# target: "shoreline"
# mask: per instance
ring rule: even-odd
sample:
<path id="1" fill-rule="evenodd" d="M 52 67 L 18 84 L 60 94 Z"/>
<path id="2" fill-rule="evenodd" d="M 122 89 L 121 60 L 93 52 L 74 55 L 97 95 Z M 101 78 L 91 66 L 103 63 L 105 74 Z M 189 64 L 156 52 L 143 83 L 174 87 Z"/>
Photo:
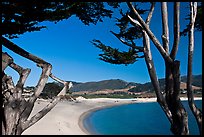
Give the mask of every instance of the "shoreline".
<path id="1" fill-rule="evenodd" d="M 26 130 L 24 131 L 22 135 L 91 135 L 96 134 L 91 132 L 91 128 L 89 132 L 84 126 L 83 120 L 86 118 L 92 113 L 98 110 L 102 109 L 116 106 L 137 103 L 139 103 L 156 102 L 156 98 L 140 98 L 134 99 L 136 98 L 130 99 L 102 98 L 86 99 L 78 97 L 76 101 L 75 102 L 65 101 L 61 101 L 45 116 L 41 119 L 35 124 Z M 40 110 L 48 104 L 50 100 L 48 100 L 38 99 L 35 105 L 30 117 Z M 202 100 L 202 98 L 194 98 L 194 100 Z M 187 100 L 187 98 L 181 98 L 181 100 Z"/>
<path id="2" fill-rule="evenodd" d="M 93 131 L 92 130 L 90 127 L 92 126 L 89 125 L 88 131 L 84 126 L 84 120 L 92 114 L 90 113 L 93 113 L 99 110 L 108 108 L 116 106 L 131 104 L 134 104 L 132 103 L 125 103 L 123 104 L 115 104 L 102 107 L 99 107 L 92 109 L 89 110 L 80 115 L 79 120 L 78 122 L 79 126 L 83 132 L 84 132 L 88 135 L 99 135 Z M 147 103 L 156 102 L 156 98 L 147 98 L 147 101 L 146 98 L 140 98 L 138 101 L 138 99 L 133 103 Z M 181 99 L 180 97 L 181 101 L 186 101 L 189 99 L 185 97 L 181 97 Z M 194 97 L 194 100 L 202 100 L 202 97 Z"/>
<path id="3" fill-rule="evenodd" d="M 56 106 L 46 115 L 36 123 L 22 133 L 22 135 L 87 135 L 87 131 L 85 133 L 79 125 L 80 116 L 85 112 L 97 108 L 101 109 L 105 107 L 110 106 L 128 103 L 134 103 L 133 99 L 110 99 L 106 98 L 90 99 L 86 99 L 78 97 L 76 101 L 68 101 L 62 100 L 56 104 Z M 29 118 L 30 118 L 35 114 L 38 112 L 48 104 L 51 100 L 38 99 L 35 103 L 33 110 L 30 115 Z"/>
<path id="4" fill-rule="evenodd" d="M 96 133 L 95 132 L 91 130 L 91 127 L 90 130 L 87 130 L 84 126 L 84 120 L 87 118 L 93 113 L 99 110 L 113 107 L 118 106 L 132 104 L 137 103 L 139 102 L 128 102 L 130 103 L 125 103 L 115 104 L 104 106 L 91 109 L 81 114 L 79 118 L 78 124 L 82 131 L 88 135 L 94 135 L 98 134 Z M 90 128 L 90 125 L 89 126 Z"/>

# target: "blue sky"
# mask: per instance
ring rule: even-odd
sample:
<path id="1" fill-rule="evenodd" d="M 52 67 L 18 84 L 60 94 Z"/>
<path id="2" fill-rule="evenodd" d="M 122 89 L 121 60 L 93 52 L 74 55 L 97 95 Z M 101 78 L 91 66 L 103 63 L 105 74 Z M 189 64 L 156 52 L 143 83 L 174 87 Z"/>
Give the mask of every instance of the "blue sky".
<path id="1" fill-rule="evenodd" d="M 114 24 L 114 19 L 105 18 L 103 23 L 100 22 L 96 25 L 92 25 L 86 26 L 74 16 L 66 20 L 65 20 L 56 24 L 47 22 L 45 22 L 47 29 L 43 29 L 39 32 L 26 33 L 19 36 L 19 38 L 10 40 L 12 41 L 29 52 L 43 59 L 52 64 L 53 68 L 52 73 L 61 79 L 69 81 L 86 82 L 93 81 L 97 81 L 109 79 L 121 79 L 130 82 L 146 83 L 150 81 L 149 75 L 146 66 L 144 59 L 139 59 L 139 61 L 131 65 L 126 66 L 124 65 L 115 65 L 104 62 L 98 59 L 98 54 L 101 53 L 99 49 L 93 46 L 90 41 L 97 38 L 106 44 L 125 51 L 127 47 L 119 42 L 110 32 L 111 30 L 117 33 L 119 29 Z M 36 66 L 36 64 L 2 47 L 2 51 L 7 52 L 13 57 L 15 62 L 25 68 L 32 68 L 31 72 L 24 86 L 35 86 L 39 79 L 42 70 Z M 195 32 L 195 48 L 193 60 L 193 74 L 197 75 L 202 73 L 202 32 Z M 181 61 L 181 75 L 187 75 L 187 57 L 188 37 L 181 37 L 179 45 L 179 49 L 176 58 Z M 160 4 L 157 3 L 150 27 L 162 44 L 161 37 L 161 27 Z M 151 47 L 156 70 L 159 78 L 163 78 L 165 73 L 164 64 L 163 59 L 151 41 Z M 173 4 L 168 5 L 169 14 L 170 46 L 173 42 L 172 32 L 173 34 Z M 180 21 L 181 25 L 181 29 L 183 29 L 188 21 L 183 20 L 188 12 L 186 3 L 181 3 L 181 17 Z M 13 77 L 15 84 L 19 76 L 16 72 L 9 68 L 5 71 Z M 117 10 L 114 10 L 113 17 L 119 16 Z M 136 43 L 141 46 L 141 40 Z M 127 8 L 125 3 L 122 8 Z M 50 83 L 53 80 L 49 79 Z"/>

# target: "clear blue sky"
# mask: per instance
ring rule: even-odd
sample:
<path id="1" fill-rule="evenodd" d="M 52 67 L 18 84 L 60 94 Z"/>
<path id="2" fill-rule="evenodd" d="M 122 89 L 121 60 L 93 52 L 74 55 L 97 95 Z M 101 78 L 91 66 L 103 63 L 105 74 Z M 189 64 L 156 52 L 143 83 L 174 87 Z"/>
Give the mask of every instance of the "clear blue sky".
<path id="1" fill-rule="evenodd" d="M 103 23 L 99 23 L 95 25 L 86 26 L 74 16 L 66 20 L 55 24 L 46 22 L 48 29 L 44 29 L 39 32 L 26 33 L 20 36 L 16 39 L 12 39 L 12 41 L 29 52 L 43 59 L 52 64 L 53 68 L 52 73 L 61 79 L 69 81 L 86 82 L 93 81 L 97 81 L 109 79 L 121 79 L 130 82 L 146 83 L 150 81 L 149 75 L 146 66 L 144 59 L 139 59 L 139 61 L 131 65 L 126 66 L 122 65 L 115 65 L 104 62 L 98 59 L 99 49 L 93 46 L 90 41 L 94 39 L 98 39 L 108 45 L 125 50 L 127 47 L 119 42 L 109 31 L 112 30 L 117 33 L 118 28 L 114 24 L 114 19 L 105 18 Z M 35 86 L 37 83 L 41 73 L 41 69 L 39 68 L 32 62 L 19 56 L 3 47 L 2 46 L 2 51 L 7 52 L 13 57 L 16 64 L 32 69 L 30 74 L 26 82 L 25 86 Z M 197 75 L 202 73 L 202 32 L 195 32 L 195 50 L 193 60 L 193 74 Z M 187 57 L 188 37 L 181 37 L 179 45 L 179 50 L 176 58 L 181 61 L 181 75 L 187 75 Z M 161 28 L 160 3 L 157 3 L 150 27 L 162 44 L 161 37 Z M 164 64 L 163 60 L 154 45 L 151 42 L 151 47 L 156 70 L 159 78 L 163 78 L 165 73 Z M 181 3 L 181 29 L 183 29 L 188 21 L 183 20 L 188 12 L 186 3 Z M 173 32 L 173 9 L 171 3 L 168 8 L 170 31 L 171 35 Z M 7 69 L 6 72 L 13 77 L 15 83 L 17 82 L 18 76 L 16 72 L 11 69 Z M 119 16 L 117 10 L 115 10 L 113 17 Z M 170 45 L 172 45 L 173 38 L 170 34 Z M 122 8 L 127 8 L 125 3 Z M 138 45 L 143 44 L 139 40 Z M 49 82 L 53 81 L 50 78 Z"/>

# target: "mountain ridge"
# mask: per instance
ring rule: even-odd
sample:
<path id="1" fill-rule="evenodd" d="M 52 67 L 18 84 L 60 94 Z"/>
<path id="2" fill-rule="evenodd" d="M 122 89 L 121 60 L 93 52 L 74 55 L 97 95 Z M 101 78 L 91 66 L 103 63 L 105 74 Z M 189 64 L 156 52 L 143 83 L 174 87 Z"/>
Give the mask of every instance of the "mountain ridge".
<path id="1" fill-rule="evenodd" d="M 123 80 L 119 79 L 110 79 L 108 80 L 104 80 L 93 82 L 87 82 L 81 83 L 83 82 L 68 81 L 66 82 L 71 82 L 73 83 L 73 87 L 69 90 L 72 92 L 76 92 L 83 91 L 90 92 L 106 90 L 120 90 L 125 89 L 126 91 L 129 87 L 129 91 L 132 92 L 137 92 L 148 91 L 153 92 L 154 90 L 153 86 L 152 86 L 151 82 L 147 82 L 143 84 L 139 83 L 131 82 L 127 82 Z M 46 85 L 43 91 L 44 93 L 47 92 L 54 92 L 58 91 L 59 92 L 63 87 L 63 85 L 59 83 L 55 82 L 51 82 L 53 83 L 46 83 Z M 192 83 L 193 87 L 203 88 L 202 87 L 202 75 L 193 75 L 193 79 Z M 187 77 L 185 76 L 181 76 L 181 90 L 185 90 Z M 163 78 L 164 79 L 159 79 L 161 90 L 164 90 L 165 86 L 165 79 Z M 27 87 L 24 89 L 29 89 L 32 87 Z M 52 91 L 55 90 L 57 91 Z"/>
<path id="2" fill-rule="evenodd" d="M 114 89 L 124 89 L 132 86 L 136 86 L 133 88 L 135 88 L 140 91 L 145 91 L 143 90 L 149 91 L 147 90 L 151 91 L 154 90 L 152 85 L 151 82 L 147 82 L 143 84 L 139 83 L 131 82 L 127 82 L 123 80 L 119 79 L 108 79 L 110 80 L 105 80 L 93 82 L 88 82 L 76 84 L 72 84 L 75 85 L 69 90 L 73 92 L 84 91 L 95 91 L 99 90 Z M 192 85 L 196 87 L 202 87 L 202 75 L 193 75 Z M 160 81 L 159 82 L 162 90 L 164 89 L 165 81 L 165 79 L 163 78 L 158 80 Z M 181 83 L 186 83 L 187 79 L 187 77 L 185 76 L 181 76 Z M 181 89 L 185 89 L 182 85 L 181 88 Z"/>
<path id="3" fill-rule="evenodd" d="M 107 80 L 103 80 L 95 82 L 88 82 L 77 84 L 73 84 L 73 87 L 69 90 L 73 92 L 84 91 L 95 91 L 109 89 L 113 90 L 116 89 L 123 89 L 134 85 L 135 87 L 137 84 L 138 83 L 131 82 L 127 82 L 123 80 L 119 79 L 111 79 Z"/>

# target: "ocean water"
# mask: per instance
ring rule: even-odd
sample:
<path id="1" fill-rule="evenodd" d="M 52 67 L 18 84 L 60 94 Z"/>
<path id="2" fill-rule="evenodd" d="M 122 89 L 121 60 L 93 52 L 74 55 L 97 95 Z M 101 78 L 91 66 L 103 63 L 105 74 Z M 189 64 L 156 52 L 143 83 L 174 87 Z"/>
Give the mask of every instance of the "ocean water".
<path id="1" fill-rule="evenodd" d="M 171 131 L 170 130 L 170 124 L 164 113 L 157 102 L 152 102 L 154 103 L 137 103 L 125 105 L 110 107 L 112 108 L 107 108 L 100 110 L 98 110 L 90 114 L 83 122 L 86 129 L 94 134 L 105 135 L 172 135 Z M 190 135 L 199 135 L 199 130 L 193 115 L 188 106 L 188 102 L 186 101 L 182 101 L 188 113 L 189 121 L 189 125 Z M 201 110 L 202 108 L 202 100 L 195 100 L 196 104 Z"/>

